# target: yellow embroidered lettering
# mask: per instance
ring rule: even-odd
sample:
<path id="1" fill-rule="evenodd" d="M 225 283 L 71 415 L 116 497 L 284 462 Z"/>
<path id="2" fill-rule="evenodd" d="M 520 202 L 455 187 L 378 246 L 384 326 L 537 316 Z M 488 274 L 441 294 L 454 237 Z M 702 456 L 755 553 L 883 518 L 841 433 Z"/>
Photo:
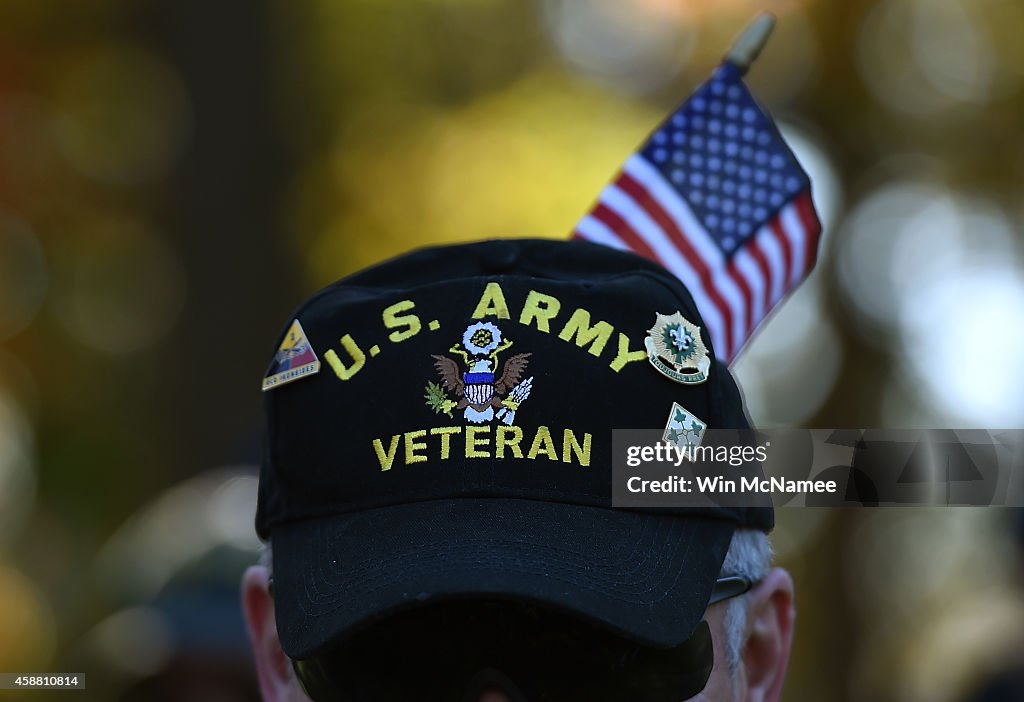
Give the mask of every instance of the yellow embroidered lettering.
<path id="1" fill-rule="evenodd" d="M 529 325 L 535 318 L 538 331 L 549 332 L 549 323 L 560 311 L 560 301 L 555 297 L 531 290 L 526 299 L 519 321 L 522 325 Z"/>
<path id="2" fill-rule="evenodd" d="M 521 428 L 517 426 L 498 426 L 495 444 L 495 457 L 500 459 L 505 457 L 506 446 L 516 458 L 523 458 L 521 446 L 519 445 L 523 437 L 523 432 Z"/>
<path id="3" fill-rule="evenodd" d="M 415 308 L 415 303 L 410 300 L 403 300 L 384 309 L 382 313 L 382 318 L 384 325 L 387 329 L 401 329 L 391 333 L 388 337 L 390 341 L 398 343 L 413 337 L 421 331 L 421 321 L 415 314 L 401 314 Z"/>
<path id="4" fill-rule="evenodd" d="M 476 450 L 479 448 L 486 448 L 490 442 L 490 436 L 483 436 L 478 438 L 477 434 L 489 434 L 491 428 L 489 424 L 482 426 L 467 426 L 466 431 L 465 454 L 467 458 L 489 458 L 490 454 L 487 450 L 482 451 Z"/>
<path id="5" fill-rule="evenodd" d="M 427 447 L 427 443 L 415 440 L 426 437 L 426 430 L 418 430 L 411 432 L 406 432 L 404 436 L 405 458 L 405 464 L 424 462 L 428 460 L 426 455 L 416 453 L 417 450 L 425 450 Z"/>
<path id="6" fill-rule="evenodd" d="M 549 460 L 557 460 L 557 454 L 548 426 L 539 426 L 529 451 L 527 457 L 534 460 L 538 455 L 546 455 Z"/>
<path id="7" fill-rule="evenodd" d="M 575 336 L 575 342 L 578 347 L 584 348 L 589 344 L 588 352 L 595 357 L 599 357 L 615 329 L 608 322 L 601 321 L 592 326 L 590 324 L 591 317 L 589 311 L 579 307 L 572 315 L 558 335 L 561 340 L 570 341 Z"/>
<path id="8" fill-rule="evenodd" d="M 590 459 L 592 436 L 590 433 L 585 432 L 582 447 L 579 443 L 574 433 L 571 429 L 565 428 L 563 435 L 563 444 L 562 461 L 566 463 L 572 463 L 572 454 L 575 453 L 578 461 L 581 466 L 586 467 L 590 465 Z"/>
<path id="9" fill-rule="evenodd" d="M 482 296 L 476 308 L 471 316 L 474 319 L 481 319 L 488 316 L 493 316 L 500 319 L 510 319 L 508 307 L 500 285 L 496 282 L 490 282 L 486 286 Z"/>
<path id="10" fill-rule="evenodd" d="M 395 435 L 391 437 L 389 449 L 385 452 L 381 439 L 373 439 L 373 447 L 380 464 L 382 471 L 390 470 L 396 454 L 401 435 Z"/>
<path id="11" fill-rule="evenodd" d="M 325 359 L 331 367 L 340 380 L 345 381 L 350 379 L 362 368 L 365 363 L 365 355 L 348 333 L 339 340 L 343 349 L 352 357 L 353 361 L 350 366 L 345 366 L 333 349 L 326 350 Z"/>
<path id="12" fill-rule="evenodd" d="M 454 426 L 452 427 L 435 427 L 430 429 L 431 436 L 440 436 L 440 447 L 441 451 L 440 456 L 443 461 L 449 459 L 450 453 L 450 440 L 452 435 L 461 433 L 461 426 Z"/>
<path id="13" fill-rule="evenodd" d="M 618 354 L 610 364 L 610 368 L 616 372 L 618 372 L 629 363 L 643 360 L 647 358 L 647 354 L 645 350 L 629 351 L 630 340 L 626 335 L 620 332 L 618 343 Z"/>

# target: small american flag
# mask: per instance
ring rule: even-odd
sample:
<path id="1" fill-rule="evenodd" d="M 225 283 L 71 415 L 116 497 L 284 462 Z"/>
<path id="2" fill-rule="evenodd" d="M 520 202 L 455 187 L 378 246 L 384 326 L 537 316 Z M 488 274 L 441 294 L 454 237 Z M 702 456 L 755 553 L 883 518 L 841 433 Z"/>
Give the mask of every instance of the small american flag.
<path id="1" fill-rule="evenodd" d="M 617 178 L 603 190 L 594 209 L 577 224 L 573 237 L 632 251 L 659 263 L 681 279 L 689 289 L 708 328 L 717 358 L 730 364 L 762 320 L 783 297 L 807 276 L 815 263 L 821 226 L 811 199 L 809 179 L 766 112 L 754 100 L 742 80 L 743 70 L 727 60 L 626 162 Z"/>

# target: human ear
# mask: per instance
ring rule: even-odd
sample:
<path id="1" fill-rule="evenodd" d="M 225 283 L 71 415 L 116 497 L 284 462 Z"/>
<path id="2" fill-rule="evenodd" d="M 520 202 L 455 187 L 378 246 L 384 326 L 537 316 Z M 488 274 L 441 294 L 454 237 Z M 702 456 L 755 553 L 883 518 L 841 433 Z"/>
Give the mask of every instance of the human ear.
<path id="1" fill-rule="evenodd" d="M 748 608 L 746 635 L 742 651 L 742 658 L 746 676 L 748 702 L 776 702 L 780 699 L 790 656 L 795 618 L 794 589 L 791 577 L 785 570 L 775 568 L 754 588 L 748 594 Z"/>
<path id="2" fill-rule="evenodd" d="M 281 649 L 277 633 L 273 600 L 270 593 L 268 570 L 262 566 L 252 566 L 244 573 L 242 581 L 242 602 L 243 612 L 254 656 L 261 693 L 265 702 L 280 702 L 288 699 L 293 686 L 293 674 L 290 661 Z"/>

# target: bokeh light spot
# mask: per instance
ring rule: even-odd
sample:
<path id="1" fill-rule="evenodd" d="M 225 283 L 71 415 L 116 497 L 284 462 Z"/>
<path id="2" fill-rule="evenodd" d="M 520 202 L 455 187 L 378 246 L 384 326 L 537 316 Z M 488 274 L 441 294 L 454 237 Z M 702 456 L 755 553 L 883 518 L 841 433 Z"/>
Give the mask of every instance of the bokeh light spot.
<path id="1" fill-rule="evenodd" d="M 8 338 L 25 328 L 33 318 L 43 301 L 48 287 L 48 272 L 42 247 L 26 222 L 0 213 L 0 339 Z"/>
<path id="2" fill-rule="evenodd" d="M 918 0 L 914 3 L 911 25 L 910 40 L 915 61 L 925 79 L 936 89 L 956 100 L 983 103 L 988 99 L 995 76 L 995 57 L 988 38 L 961 0 Z"/>
<path id="3" fill-rule="evenodd" d="M 1024 276 L 1015 268 L 989 266 L 962 271 L 959 275 L 939 276 L 915 291 L 903 309 L 905 353 L 902 357 L 930 402 L 943 411 L 955 426 L 1016 427 L 1024 422 L 1024 304 Z"/>
<path id="4" fill-rule="evenodd" d="M 153 607 L 139 606 L 118 611 L 97 624 L 86 637 L 96 657 L 112 669 L 128 674 L 141 677 L 155 673 L 163 667 L 174 651 L 173 633 L 170 626 L 160 611 Z"/>
<path id="5" fill-rule="evenodd" d="M 20 571 L 0 561 L 0 620 L 3 624 L 0 628 L 0 662 L 5 672 L 40 670 L 44 668 L 51 659 L 55 644 L 55 630 L 53 614 L 44 593 Z"/>
<path id="6" fill-rule="evenodd" d="M 0 385 L 0 553 L 9 544 L 16 541 L 34 508 L 37 484 L 34 461 L 34 442 L 31 426 L 11 396 Z"/>
<path id="7" fill-rule="evenodd" d="M 108 45 L 87 54 L 64 74 L 57 90 L 55 107 L 61 114 L 56 123 L 57 137 L 68 159 L 87 175 L 100 181 L 116 184 L 134 184 L 162 174 L 170 165 L 188 136 L 191 119 L 189 101 L 181 80 L 171 66 L 146 49 L 129 45 Z"/>
<path id="8" fill-rule="evenodd" d="M 112 355 L 130 354 L 157 343 L 172 328 L 183 305 L 186 286 L 184 268 L 178 254 L 163 239 L 140 222 L 124 219 L 114 219 L 97 223 L 64 252 L 58 300 L 63 320 L 69 331 L 78 341 L 100 352 Z"/>
<path id="9" fill-rule="evenodd" d="M 733 369 L 739 384 L 743 389 L 745 401 L 755 426 L 798 426 L 812 415 L 829 396 L 843 362 L 843 350 L 832 324 L 822 310 L 820 288 L 806 282 L 768 320 L 740 356 Z"/>
<path id="10" fill-rule="evenodd" d="M 544 0 L 545 23 L 558 49 L 569 63 L 580 72 L 628 94 L 644 94 L 662 87 L 678 73 L 693 49 L 696 35 L 689 25 L 666 21 L 661 12 L 652 12 L 636 3 L 617 0 Z"/>

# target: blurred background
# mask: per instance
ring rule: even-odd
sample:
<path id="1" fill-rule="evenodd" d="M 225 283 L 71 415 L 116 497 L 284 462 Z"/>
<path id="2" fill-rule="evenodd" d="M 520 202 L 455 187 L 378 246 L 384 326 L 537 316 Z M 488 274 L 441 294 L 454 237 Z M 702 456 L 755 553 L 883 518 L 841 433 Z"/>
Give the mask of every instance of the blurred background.
<path id="1" fill-rule="evenodd" d="M 565 237 L 635 145 L 711 71 L 746 20 L 764 8 L 778 14 L 777 32 L 747 78 L 811 174 L 826 235 L 817 270 L 753 340 L 736 366 L 754 422 L 764 426 L 1009 428 L 1024 426 L 1024 42 L 1024 5 L 999 0 L 250 0 L 246 3 L 4 0 L 0 2 L 0 671 L 86 672 L 91 700 L 257 700 L 237 603 L 237 579 L 259 549 L 253 530 L 261 378 L 289 312 L 311 291 L 347 273 L 419 245 L 502 236 Z M 1024 665 L 1024 542 L 1009 510 L 976 508 L 852 510 L 781 509 L 774 541 L 780 560 L 795 576 L 801 613 L 786 700 L 947 701 L 973 699 L 995 674 Z"/>

